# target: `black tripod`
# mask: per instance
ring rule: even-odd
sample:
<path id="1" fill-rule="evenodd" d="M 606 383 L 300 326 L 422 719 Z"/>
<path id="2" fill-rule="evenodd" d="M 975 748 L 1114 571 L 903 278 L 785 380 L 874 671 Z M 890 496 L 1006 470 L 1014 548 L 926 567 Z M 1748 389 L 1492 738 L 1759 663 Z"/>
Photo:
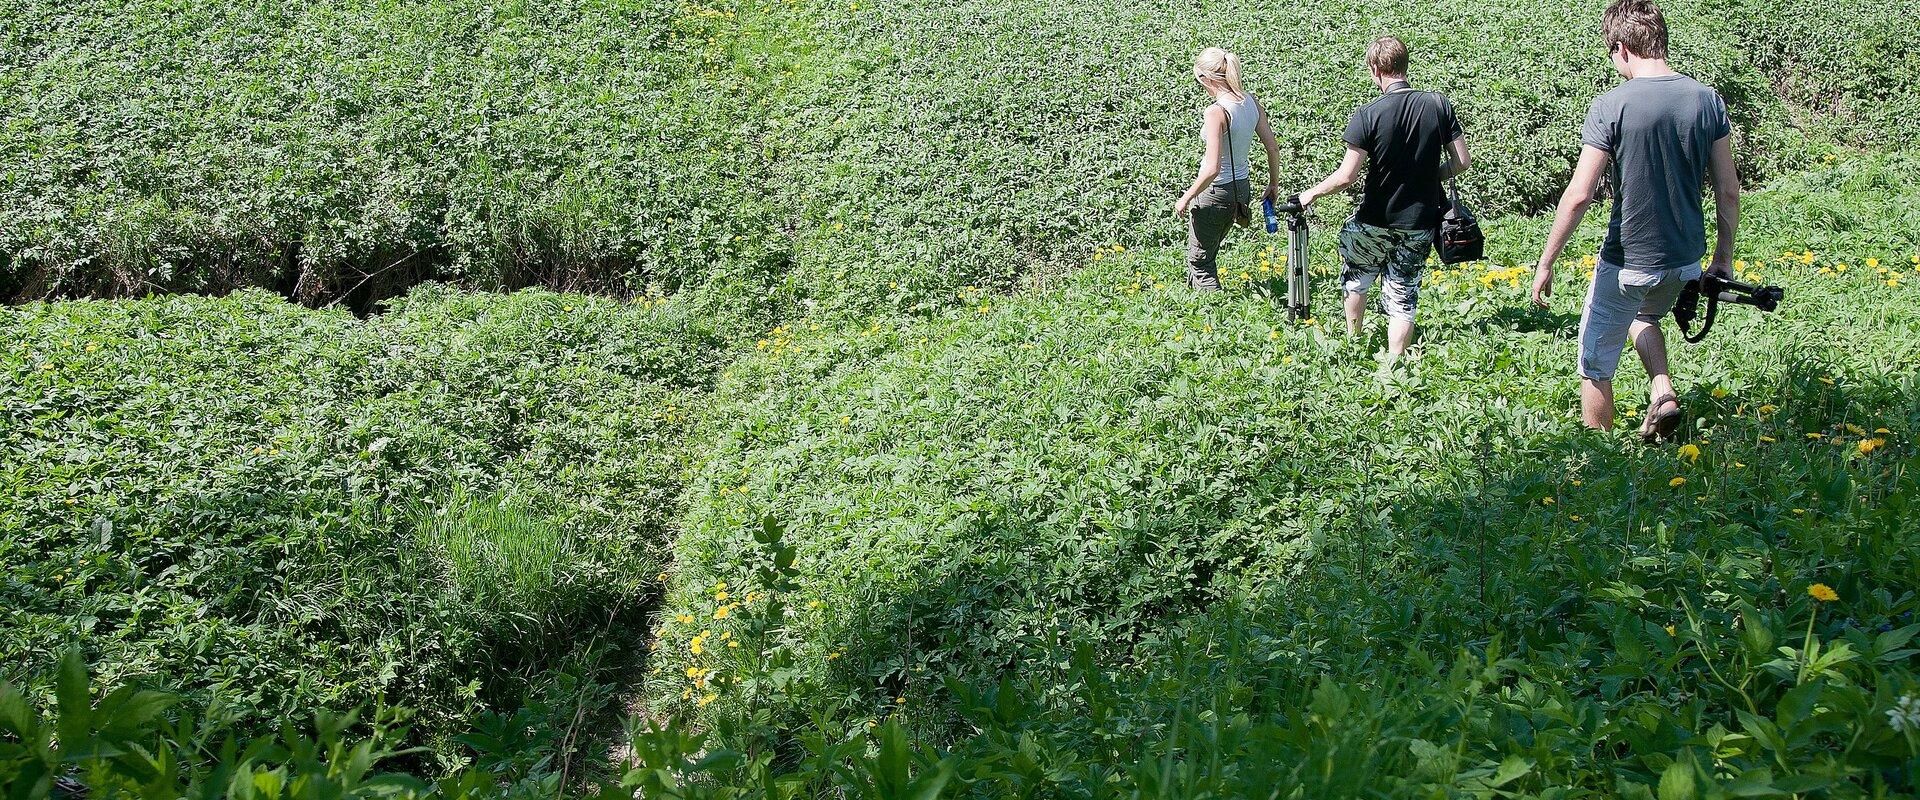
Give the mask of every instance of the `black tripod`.
<path id="1" fill-rule="evenodd" d="M 1309 304 L 1310 298 L 1307 273 L 1309 234 L 1309 228 L 1304 206 L 1300 202 L 1297 194 L 1274 206 L 1275 213 L 1286 215 L 1288 238 L 1286 273 L 1286 294 L 1285 307 L 1293 320 L 1303 320 L 1311 317 Z"/>

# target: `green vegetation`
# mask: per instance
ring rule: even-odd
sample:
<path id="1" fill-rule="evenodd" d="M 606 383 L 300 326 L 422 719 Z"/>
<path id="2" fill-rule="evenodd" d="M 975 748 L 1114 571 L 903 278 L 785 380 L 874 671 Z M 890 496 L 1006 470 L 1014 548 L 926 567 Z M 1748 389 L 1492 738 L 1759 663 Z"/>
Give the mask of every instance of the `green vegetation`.
<path id="1" fill-rule="evenodd" d="M 1212 43 L 1244 53 L 1253 91 L 1267 99 L 1284 141 L 1282 173 L 1299 186 L 1335 164 L 1343 115 L 1371 91 L 1357 62 L 1369 35 L 1394 30 L 1413 44 L 1420 82 L 1453 94 L 1480 157 L 1464 188 L 1485 211 L 1533 211 L 1550 202 L 1570 169 L 1587 100 L 1614 80 L 1595 43 L 1593 7 L 1573 2 L 1312 3 L 1285 10 L 1151 5 L 1006 8 L 1005 3 L 578 0 L 556 3 L 183 2 L 159 6 L 113 0 L 55 3 L 16 0 L 0 5 L 0 96 L 13 111 L 0 131 L 0 295 L 25 298 L 265 286 L 310 302 L 346 298 L 361 308 L 432 275 L 486 289 L 528 286 L 665 293 L 707 284 L 737 308 L 772 306 L 759 329 L 798 309 L 924 310 L 965 284 L 1002 286 L 1070 264 L 1097 242 L 1159 243 L 1179 234 L 1165 207 L 1192 167 L 1190 140 L 1199 97 L 1186 77 L 1193 53 Z M 1905 146 L 1916 138 L 1913 4 L 1834 0 L 1816 14 L 1757 0 L 1686 2 L 1671 4 L 1678 64 L 1722 89 L 1734 107 L 1747 177 L 1760 182 L 1819 161 L 1836 145 Z"/>
<path id="2" fill-rule="evenodd" d="M 0 293 L 23 299 L 199 290 L 229 295 L 33 302 L 0 309 L 0 795 L 40 798 L 76 781 L 105 796 L 1190 797 L 1208 796 L 1871 797 L 1920 792 L 1920 525 L 1914 524 L 1920 403 L 1920 161 L 1893 151 L 1914 139 L 1913 7 L 1842 0 L 1813 13 L 1750 1 L 1671 4 L 1679 66 L 1715 83 L 1734 105 L 1748 179 L 1740 272 L 1788 288 L 1779 314 L 1729 309 L 1707 345 L 1675 347 L 1691 424 L 1684 447 L 1649 448 L 1577 428 L 1572 336 L 1583 268 L 1568 267 L 1553 311 L 1528 309 L 1523 286 L 1545 224 L 1534 216 L 1566 177 L 1586 100 L 1609 84 L 1589 5 L 1458 2 L 1206 10 L 1162 4 L 483 2 L 0 3 Z M 1265 299 L 1279 240 L 1237 231 L 1222 262 L 1231 292 L 1199 297 L 1179 289 L 1179 229 L 1165 206 L 1195 159 L 1190 56 L 1206 43 L 1241 51 L 1283 134 L 1283 173 L 1297 186 L 1334 164 L 1338 121 L 1369 91 L 1356 61 L 1370 34 L 1389 30 L 1413 43 L 1420 82 L 1452 93 L 1474 135 L 1477 166 L 1464 187 L 1490 217 L 1491 261 L 1431 273 L 1418 358 L 1383 373 L 1380 328 L 1350 340 L 1333 319 L 1331 236 L 1316 237 L 1317 323 L 1292 324 Z M 1620 394 L 1634 413 L 1644 381 L 1629 358 Z M 1598 218 L 1570 252 L 1593 253 Z"/>
<path id="3" fill-rule="evenodd" d="M 1795 242 L 1880 244 L 1882 208 L 1911 206 L 1911 178 L 1902 192 L 1824 204 L 1831 224 L 1760 232 L 1743 272 L 1786 285 L 1792 308 L 1771 317 L 1731 310 L 1709 346 L 1684 346 L 1685 400 L 1697 413 L 1692 450 L 1641 450 L 1573 432 L 1572 315 L 1523 311 L 1524 273 L 1499 267 L 1435 273 L 1423 357 L 1381 383 L 1371 356 L 1382 344 L 1293 325 L 1254 292 L 1201 299 L 1174 285 L 1175 252 L 1114 253 L 1043 292 L 983 299 L 927 322 L 783 338 L 733 368 L 716 397 L 717 442 L 694 485 L 658 651 L 666 656 L 646 694 L 717 720 L 745 714 L 787 728 L 900 716 L 940 729 L 1037 735 L 1073 782 L 1130 766 L 1142 751 L 1197 765 L 1216 755 L 1254 777 L 1332 759 L 1332 774 L 1281 773 L 1332 791 L 1418 779 L 1449 763 L 1463 775 L 1526 760 L 1535 789 L 1657 779 L 1689 739 L 1718 725 L 1752 739 L 1716 749 L 1725 780 L 1757 768 L 1840 777 L 1904 753 L 1877 718 L 1829 716 L 1779 747 L 1740 719 L 1844 685 L 1853 699 L 1821 696 L 1824 709 L 1875 709 L 1910 691 L 1915 581 L 1908 433 L 1920 419 L 1920 316 L 1911 300 L 1913 262 L 1784 251 Z M 1818 641 L 1848 640 L 1859 660 L 1820 688 L 1784 695 L 1814 678 L 1770 646 L 1728 649 L 1741 635 L 1804 649 L 1812 582 L 1845 586 L 1845 606 L 1814 628 Z M 757 633 L 775 596 L 753 579 L 753 520 L 776 514 L 798 551 L 794 613 L 768 638 Z M 1754 218 L 1768 221 L 1808 204 L 1805 183 L 1869 186 L 1911 172 L 1903 161 L 1851 166 L 1754 198 Z M 991 685 L 1004 674 L 1024 693 L 1020 713 L 983 717 L 942 684 Z M 1306 737 L 1323 682 L 1367 733 Z M 1565 709 L 1564 729 L 1512 738 L 1506 716 Z M 1828 729 L 1887 745 L 1833 756 Z M 1231 775 L 1214 774 L 1184 791 L 1242 793 Z M 1175 726 L 1119 729 L 1100 721 L 1101 702 L 1115 718 Z M 1260 253 L 1242 248 L 1233 259 L 1257 283 Z M 1566 758 L 1612 741 L 1623 750 Z M 1481 666 L 1450 672 L 1463 651 Z M 1508 695 L 1515 682 L 1545 694 Z"/>
<path id="4" fill-rule="evenodd" d="M 256 291 L 214 300 L 178 296 L 120 303 L 76 302 L 6 309 L 0 320 L 8 348 L 1 354 L 0 553 L 8 565 L 0 655 L 11 680 L 45 673 L 72 642 L 83 641 L 110 681 L 138 679 L 185 688 L 273 720 L 314 706 L 349 707 L 378 695 L 405 697 L 434 733 L 495 702 L 518 703 L 525 679 L 590 652 L 594 637 L 642 635 L 637 617 L 666 551 L 691 387 L 705 384 L 715 334 L 672 303 L 633 303 L 532 291 L 508 296 L 468 295 L 428 286 L 373 321 L 301 308 Z"/>

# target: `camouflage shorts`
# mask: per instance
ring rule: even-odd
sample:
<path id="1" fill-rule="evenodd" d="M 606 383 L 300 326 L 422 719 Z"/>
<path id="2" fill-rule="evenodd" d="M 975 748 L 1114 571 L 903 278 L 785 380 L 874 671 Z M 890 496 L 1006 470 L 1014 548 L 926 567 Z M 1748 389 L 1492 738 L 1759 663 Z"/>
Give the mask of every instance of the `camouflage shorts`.
<path id="1" fill-rule="evenodd" d="M 1344 264 L 1342 279 L 1344 291 L 1363 295 L 1377 278 L 1382 278 L 1382 309 L 1389 317 L 1409 322 L 1414 319 L 1424 267 L 1433 246 L 1434 232 L 1429 230 L 1406 230 L 1375 227 L 1349 218 L 1339 232 L 1339 250 Z"/>

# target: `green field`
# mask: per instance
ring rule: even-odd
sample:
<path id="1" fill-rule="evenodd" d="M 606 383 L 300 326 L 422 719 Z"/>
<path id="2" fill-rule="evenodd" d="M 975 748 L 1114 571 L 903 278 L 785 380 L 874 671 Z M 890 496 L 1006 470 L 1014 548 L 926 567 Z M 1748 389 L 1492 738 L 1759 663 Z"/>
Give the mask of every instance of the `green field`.
<path id="1" fill-rule="evenodd" d="M 1526 304 L 1526 286 L 1589 99 L 1610 85 L 1593 3 L 1324 3 L 1262 9 L 1214 4 L 576 0 L 556 3 L 0 1 L 0 315 L 0 795 L 342 797 L 1892 797 L 1920 793 L 1920 449 L 1920 180 L 1915 3 L 1841 1 L 1806 10 L 1744 0 L 1672 3 L 1676 65 L 1718 87 L 1733 107 L 1746 194 L 1739 270 L 1788 292 L 1778 313 L 1731 308 L 1705 344 L 1674 346 L 1689 427 L 1683 444 L 1656 447 L 1578 427 L 1573 331 L 1600 214 L 1581 228 L 1550 311 Z M 1296 190 L 1335 165 L 1345 113 L 1369 95 L 1359 52 L 1384 31 L 1410 41 L 1416 80 L 1453 96 L 1476 152 L 1462 189 L 1489 218 L 1489 260 L 1430 272 L 1414 358 L 1382 370 L 1383 325 L 1349 338 L 1337 316 L 1331 235 L 1346 198 L 1316 210 L 1315 321 L 1293 322 L 1269 299 L 1283 239 L 1237 230 L 1221 262 L 1229 292 L 1202 297 L 1181 288 L 1183 228 L 1168 213 L 1197 156 L 1191 54 L 1210 43 L 1240 51 L 1282 137 L 1282 173 Z M 1646 379 L 1629 357 L 1619 392 L 1631 426 Z"/>

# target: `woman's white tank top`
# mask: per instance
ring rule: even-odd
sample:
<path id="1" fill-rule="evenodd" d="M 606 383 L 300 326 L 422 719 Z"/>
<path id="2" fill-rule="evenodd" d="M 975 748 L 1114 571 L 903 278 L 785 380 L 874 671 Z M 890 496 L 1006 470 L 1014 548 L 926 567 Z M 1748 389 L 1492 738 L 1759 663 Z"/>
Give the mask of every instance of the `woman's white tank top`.
<path id="1" fill-rule="evenodd" d="M 1247 179 L 1250 173 L 1249 153 L 1260 113 L 1258 102 L 1249 94 L 1243 93 L 1240 100 L 1223 98 L 1216 102 L 1228 112 L 1228 135 L 1223 143 L 1218 174 L 1214 182 L 1216 186 L 1229 184 L 1233 181 Z"/>

